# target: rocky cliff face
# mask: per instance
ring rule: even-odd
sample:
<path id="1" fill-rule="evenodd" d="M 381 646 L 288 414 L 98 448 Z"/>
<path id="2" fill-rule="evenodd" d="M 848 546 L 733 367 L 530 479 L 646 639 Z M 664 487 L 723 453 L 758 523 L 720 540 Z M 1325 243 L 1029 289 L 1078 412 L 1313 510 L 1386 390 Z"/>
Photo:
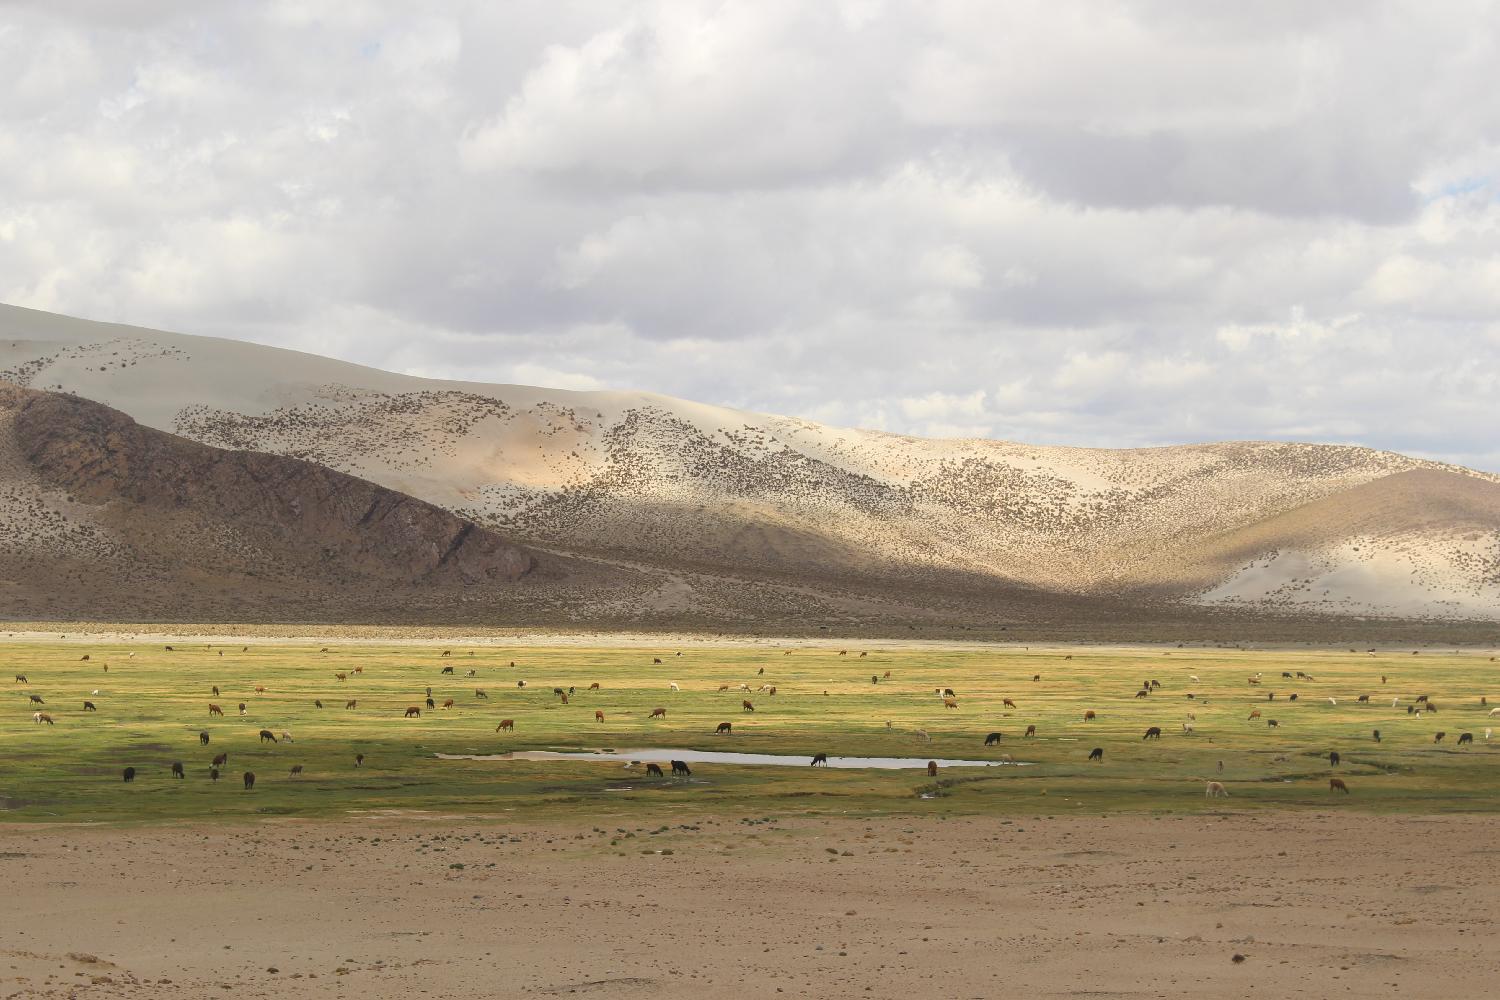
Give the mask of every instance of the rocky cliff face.
<path id="1" fill-rule="evenodd" d="M 116 410 L 73 396 L 0 387 L 0 408 L 10 409 L 16 449 L 40 482 L 66 491 L 75 502 L 138 508 L 125 519 L 136 522 L 156 511 L 165 523 L 192 520 L 197 531 L 211 533 L 217 525 L 236 548 L 343 578 L 365 577 L 407 584 L 455 585 L 518 581 L 536 566 L 533 556 L 490 531 L 433 505 L 367 481 L 302 460 L 254 452 L 221 450 L 142 426 Z"/>

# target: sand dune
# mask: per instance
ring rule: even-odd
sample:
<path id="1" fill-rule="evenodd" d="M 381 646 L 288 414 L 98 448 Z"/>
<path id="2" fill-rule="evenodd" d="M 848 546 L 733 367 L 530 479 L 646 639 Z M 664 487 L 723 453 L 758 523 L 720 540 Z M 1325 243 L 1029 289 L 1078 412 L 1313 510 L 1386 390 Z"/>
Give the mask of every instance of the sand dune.
<path id="1" fill-rule="evenodd" d="M 1500 527 L 1493 476 L 1387 452 L 1337 445 L 1240 442 L 1115 451 L 980 440 L 926 440 L 698 404 L 646 393 L 573 391 L 418 379 L 267 347 L 78 320 L 0 306 L 0 379 L 100 400 L 148 425 L 213 446 L 304 458 L 448 508 L 540 550 L 716 579 L 750 577 L 782 587 L 810 586 L 847 607 L 849 594 L 982 591 L 1303 613 L 1492 619 L 1500 616 Z M 661 580 L 650 599 L 668 607 L 701 604 L 705 597 L 680 578 Z"/>

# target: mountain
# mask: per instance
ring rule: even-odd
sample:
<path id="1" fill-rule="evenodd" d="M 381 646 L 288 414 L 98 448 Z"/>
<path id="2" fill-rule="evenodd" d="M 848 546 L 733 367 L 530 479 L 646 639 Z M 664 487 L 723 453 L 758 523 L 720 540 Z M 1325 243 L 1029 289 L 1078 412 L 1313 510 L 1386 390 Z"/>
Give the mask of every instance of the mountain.
<path id="1" fill-rule="evenodd" d="M 1500 617 L 1500 478 L 1389 452 L 1339 445 L 1239 442 L 1127 450 L 1067 448 L 983 440 L 927 440 L 698 404 L 647 393 L 582 392 L 413 378 L 276 348 L 87 321 L 0 306 L 0 379 L 32 389 L 69 393 L 114 407 L 143 424 L 211 447 L 301 459 L 418 498 L 495 532 L 582 579 L 634 581 L 622 591 L 599 589 L 589 609 L 563 600 L 552 608 L 580 619 L 732 627 L 725 597 L 743 605 L 743 624 L 827 620 L 844 625 L 1049 623 L 1200 622 L 1315 616 L 1493 620 Z"/>
<path id="2" fill-rule="evenodd" d="M 216 592 L 225 604 L 281 602 L 283 614 L 311 594 L 319 603 L 356 598 L 363 603 L 395 593 L 414 594 L 480 587 L 501 593 L 534 571 L 535 557 L 491 531 L 433 505 L 313 463 L 275 455 L 220 450 L 142 426 L 117 410 L 73 396 L 0 385 L 0 513 L 5 529 L 0 564 L 12 601 L 26 602 L 25 591 L 50 591 L 53 602 L 75 589 L 87 602 L 133 600 L 179 605 L 197 589 L 210 607 Z"/>
<path id="3" fill-rule="evenodd" d="M 1495 582 L 1500 579 L 1500 548 L 1496 544 L 1496 526 L 1500 524 L 1500 484 L 1446 469 L 1419 468 L 1382 477 L 1227 533 L 1201 546 L 1202 566 L 1218 568 L 1203 579 L 1217 581 L 1202 597 L 1211 602 L 1238 603 L 1331 613 L 1360 613 L 1375 608 L 1392 615 L 1495 618 Z M 1236 565 L 1235 572 L 1221 579 L 1223 569 Z"/>

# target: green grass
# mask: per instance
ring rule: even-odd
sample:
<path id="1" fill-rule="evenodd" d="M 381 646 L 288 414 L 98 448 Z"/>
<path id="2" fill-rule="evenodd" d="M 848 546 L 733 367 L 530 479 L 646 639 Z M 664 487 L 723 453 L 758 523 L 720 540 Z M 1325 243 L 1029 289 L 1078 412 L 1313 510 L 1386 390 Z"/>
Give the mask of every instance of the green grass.
<path id="1" fill-rule="evenodd" d="M 1485 743 L 1486 726 L 1500 727 L 1479 700 L 1500 704 L 1497 666 L 1484 655 L 1153 650 L 987 651 L 879 650 L 839 657 L 834 650 L 693 647 L 680 657 L 631 649 L 456 647 L 447 659 L 434 647 L 252 645 L 220 647 L 57 643 L 0 645 L 0 820 L 116 822 L 353 814 L 384 810 L 501 814 L 536 820 L 807 811 L 861 814 L 1047 814 L 1283 808 L 1432 812 L 1500 810 L 1500 741 Z M 1032 762 L 1026 767 L 945 769 L 935 781 L 922 772 L 698 765 L 692 781 L 649 780 L 614 763 L 440 761 L 434 753 L 643 746 L 721 749 L 800 755 L 941 757 Z M 456 707 L 404 720 L 403 709 L 423 702 L 429 684 L 438 703 L 452 696 Z M 1404 708 L 1419 694 L 1430 694 L 1440 713 L 1415 719 Z M 27 694 L 40 694 L 56 726 L 34 724 Z M 1227 802 L 1205 802 L 1204 780 L 1224 780 L 1232 796 Z M 230 763 L 217 785 L 207 780 L 209 759 L 227 750 Z M 293 743 L 260 744 L 261 728 L 294 734 Z M 738 683 L 777 685 L 778 695 L 739 693 Z M 948 711 L 933 691 L 954 687 L 960 708 Z M 1329 794 L 1332 773 L 1348 781 L 1351 796 Z M 1150 698 L 1132 696 L 1149 677 L 1163 684 Z M 565 707 L 551 689 L 573 685 L 580 690 Z M 516 720 L 514 735 L 494 732 L 503 717 Z M 735 724 L 731 738 L 712 735 L 721 720 Z M 1317 679 L 1284 681 L 1281 672 L 1301 670 Z M 986 732 L 1004 733 L 1000 747 L 983 747 Z M 186 781 L 169 776 L 173 760 L 185 764 Z M 258 775 L 254 791 L 241 789 L 246 769 Z M 1106 751 L 1102 765 L 1085 761 L 1096 745 Z M 226 718 L 209 718 L 210 701 L 225 707 Z M 1163 729 L 1161 740 L 1140 739 L 1153 724 Z M 127 764 L 139 772 L 133 785 L 120 780 Z M 1454 745 L 1461 732 L 1474 733 L 1473 747 Z M 669 710 L 665 722 L 646 718 L 659 705 Z M 1336 771 L 1326 761 L 1331 749 L 1344 757 Z M 1197 715 L 1193 734 L 1181 730 L 1189 712 Z M 741 712 L 741 697 L 752 698 L 756 713 Z"/>

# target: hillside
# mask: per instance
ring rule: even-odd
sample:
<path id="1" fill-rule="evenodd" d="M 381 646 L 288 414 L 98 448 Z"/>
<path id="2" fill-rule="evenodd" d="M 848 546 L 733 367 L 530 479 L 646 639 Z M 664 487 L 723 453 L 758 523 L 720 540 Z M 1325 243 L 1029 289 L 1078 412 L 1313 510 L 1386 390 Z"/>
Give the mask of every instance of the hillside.
<path id="1" fill-rule="evenodd" d="M 1012 609 L 1050 600 L 1058 607 L 1148 606 L 1282 613 L 1500 619 L 1500 527 L 1493 476 L 1387 452 L 1340 445 L 1240 442 L 1115 451 L 976 440 L 926 440 L 697 404 L 646 393 L 583 392 L 418 379 L 268 347 L 84 321 L 0 306 L 0 377 L 34 388 L 66 391 L 118 408 L 142 423 L 216 448 L 256 451 L 311 461 L 448 509 L 544 554 L 666 576 L 653 601 L 688 612 L 705 604 L 709 579 L 814 591 L 834 607 L 866 607 L 869 599 L 936 614 L 939 605 Z"/>
<path id="2" fill-rule="evenodd" d="M 0 546 L 0 577 L 15 608 L 92 610 L 98 604 L 175 613 L 185 604 L 228 611 L 236 605 L 292 613 L 300 602 L 387 605 L 393 596 L 418 602 L 449 590 L 487 588 L 500 600 L 537 568 L 534 555 L 448 511 L 368 482 L 296 458 L 216 449 L 141 426 L 120 412 L 81 398 L 0 385 L 0 513 L 5 528 Z"/>
<path id="3" fill-rule="evenodd" d="M 1500 484 L 1446 470 L 1416 469 L 1372 481 L 1229 533 L 1200 547 L 1200 578 L 1215 585 L 1200 597 L 1205 601 L 1340 614 L 1373 612 L 1399 616 L 1495 617 L 1495 590 L 1500 581 L 1500 548 L 1496 544 L 1496 525 L 1500 523 Z"/>

